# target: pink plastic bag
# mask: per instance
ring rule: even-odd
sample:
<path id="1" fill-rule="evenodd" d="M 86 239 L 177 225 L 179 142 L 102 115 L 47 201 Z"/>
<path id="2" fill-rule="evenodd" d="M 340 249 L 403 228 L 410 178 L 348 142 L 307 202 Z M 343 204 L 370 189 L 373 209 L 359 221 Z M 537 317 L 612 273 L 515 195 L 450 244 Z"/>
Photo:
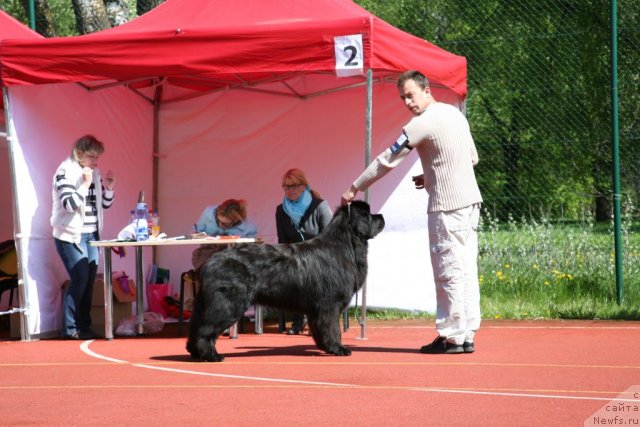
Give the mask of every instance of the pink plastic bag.
<path id="1" fill-rule="evenodd" d="M 171 294 L 171 284 L 147 284 L 147 300 L 150 311 L 161 314 L 164 318 L 168 317 L 166 312 L 163 307 L 162 302 L 163 298 Z"/>

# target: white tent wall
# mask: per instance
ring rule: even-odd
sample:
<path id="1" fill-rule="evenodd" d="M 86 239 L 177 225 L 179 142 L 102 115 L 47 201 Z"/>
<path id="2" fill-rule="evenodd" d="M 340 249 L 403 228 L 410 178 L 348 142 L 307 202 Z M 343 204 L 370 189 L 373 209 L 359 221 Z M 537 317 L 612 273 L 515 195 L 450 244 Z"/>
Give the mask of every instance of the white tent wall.
<path id="1" fill-rule="evenodd" d="M 275 208 L 282 200 L 281 177 L 288 168 L 297 167 L 305 171 L 311 184 L 334 208 L 339 206 L 341 194 L 364 168 L 366 88 L 361 87 L 307 99 L 269 95 L 244 91 L 224 92 L 183 102 L 167 103 L 162 106 L 160 116 L 159 211 L 162 231 L 170 235 L 189 233 L 204 207 L 231 198 L 242 198 L 248 201 L 249 217 L 257 224 L 260 236 L 268 243 L 276 243 Z M 399 167 L 371 188 L 369 198 L 373 211 L 385 214 L 386 230 L 371 242 L 367 305 L 372 306 L 431 311 L 435 310 L 435 298 L 429 260 L 426 225 L 426 192 L 415 190 L 410 177 L 422 172 L 417 155 L 412 153 Z M 373 125 L 372 158 L 394 141 L 410 116 L 400 100 L 394 82 L 373 86 Z M 158 264 L 170 269 L 174 288 L 177 292 L 180 273 L 191 268 L 191 248 L 159 248 Z M 460 106 L 460 99 L 451 92 L 434 87 L 434 93 L 437 98 Z"/>
<path id="2" fill-rule="evenodd" d="M 13 239 L 13 215 L 11 203 L 9 203 L 12 199 L 11 180 L 11 176 L 7 141 L 4 136 L 0 136 L 0 198 L 3 207 L 0 216 L 0 241 Z M 0 134 L 4 134 L 5 130 L 4 121 L 4 110 L 0 109 Z"/>
<path id="3" fill-rule="evenodd" d="M 5 132 L 5 118 L 4 110 L 0 108 L 0 206 L 2 206 L 0 214 L 0 243 L 13 238 L 13 216 L 11 176 L 8 148 L 7 142 L 4 136 Z M 0 299 L 0 312 L 8 306 L 10 293 L 5 291 Z M 17 293 L 14 292 L 14 304 L 18 303 Z"/>
<path id="4" fill-rule="evenodd" d="M 68 276 L 56 252 L 50 224 L 52 181 L 56 166 L 71 153 L 73 141 L 85 134 L 92 134 L 105 143 L 105 154 L 100 158 L 99 167 L 103 173 L 111 169 L 116 173 L 116 199 L 113 207 L 105 212 L 105 225 L 102 238 L 114 238 L 128 220 L 130 211 L 135 205 L 139 189 L 152 189 L 152 105 L 123 86 L 91 93 L 76 84 L 59 84 L 57 85 L 19 86 L 9 88 L 9 109 L 13 122 L 14 133 L 9 135 L 13 138 L 16 191 L 19 210 L 19 233 L 21 270 L 25 286 L 28 330 L 32 337 L 49 336 L 58 332 L 60 328 L 61 286 Z M 134 257 L 132 253 L 122 260 L 114 256 L 113 271 L 124 270 L 134 276 Z"/>
<path id="5" fill-rule="evenodd" d="M 0 216 L 0 241 L 13 239 L 13 211 L 11 202 L 13 198 L 12 193 L 10 164 L 9 159 L 8 144 L 6 139 L 5 112 L 3 108 L 0 108 L 0 197 L 2 209 Z"/>

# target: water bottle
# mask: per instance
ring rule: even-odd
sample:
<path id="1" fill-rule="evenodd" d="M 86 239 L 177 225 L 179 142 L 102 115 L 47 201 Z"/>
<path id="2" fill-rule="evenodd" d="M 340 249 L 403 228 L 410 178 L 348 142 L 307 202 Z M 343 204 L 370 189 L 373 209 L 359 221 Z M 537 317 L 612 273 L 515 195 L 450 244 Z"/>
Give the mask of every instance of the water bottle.
<path id="1" fill-rule="evenodd" d="M 138 203 L 137 203 L 135 212 L 136 216 L 136 241 L 145 241 L 149 239 L 149 231 L 147 219 L 148 212 L 146 203 L 144 201 L 144 193 L 142 190 L 139 194 Z"/>

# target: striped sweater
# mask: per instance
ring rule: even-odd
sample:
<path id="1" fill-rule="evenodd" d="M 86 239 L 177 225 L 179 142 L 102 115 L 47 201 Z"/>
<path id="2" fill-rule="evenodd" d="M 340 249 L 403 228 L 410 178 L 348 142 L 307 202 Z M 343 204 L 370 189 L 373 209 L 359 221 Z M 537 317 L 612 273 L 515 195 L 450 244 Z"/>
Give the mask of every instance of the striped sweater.
<path id="1" fill-rule="evenodd" d="M 478 163 L 478 156 L 466 118 L 458 109 L 448 104 L 436 102 L 428 107 L 421 115 L 415 117 L 402 129 L 409 140 L 409 147 L 415 148 L 419 155 L 424 173 L 425 188 L 428 193 L 428 212 L 447 211 L 459 209 L 483 201 L 477 184 L 473 166 Z M 406 148 L 394 154 L 388 149 L 379 155 L 365 170 L 353 184 L 361 192 L 398 165 L 409 153 L 411 149 Z"/>
<path id="2" fill-rule="evenodd" d="M 92 186 L 94 195 L 89 190 L 83 186 L 82 168 L 73 157 L 69 157 L 59 165 L 53 179 L 51 224 L 53 228 L 53 236 L 58 239 L 72 243 L 79 243 L 83 232 L 94 231 L 101 231 L 103 223 L 103 210 L 108 208 L 113 204 L 114 192 L 102 188 L 100 170 L 94 169 Z M 90 203 L 95 207 L 95 218 L 92 213 L 92 206 L 86 206 Z M 89 200 L 90 196 L 95 196 L 94 200 Z"/>

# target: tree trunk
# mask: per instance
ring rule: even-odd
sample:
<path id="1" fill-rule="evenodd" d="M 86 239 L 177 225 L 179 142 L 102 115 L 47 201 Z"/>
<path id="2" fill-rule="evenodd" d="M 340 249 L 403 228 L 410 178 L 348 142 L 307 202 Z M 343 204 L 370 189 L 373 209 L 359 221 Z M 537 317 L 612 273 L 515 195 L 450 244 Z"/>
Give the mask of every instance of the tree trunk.
<path id="1" fill-rule="evenodd" d="M 111 28 L 111 25 L 107 16 L 105 5 L 102 0 L 72 0 L 74 11 L 76 18 L 77 29 L 80 34 L 87 34 Z"/>
<path id="2" fill-rule="evenodd" d="M 612 210 L 611 201 L 608 196 L 600 191 L 595 197 L 595 218 L 597 222 L 607 222 L 611 220 L 612 216 Z"/>
<path id="3" fill-rule="evenodd" d="M 153 9 L 164 2 L 166 0 L 137 0 L 137 15 L 140 16 Z"/>
<path id="4" fill-rule="evenodd" d="M 108 18 L 112 27 L 115 27 L 123 24 L 129 21 L 129 6 L 125 0 L 104 0 L 106 10 Z"/>

